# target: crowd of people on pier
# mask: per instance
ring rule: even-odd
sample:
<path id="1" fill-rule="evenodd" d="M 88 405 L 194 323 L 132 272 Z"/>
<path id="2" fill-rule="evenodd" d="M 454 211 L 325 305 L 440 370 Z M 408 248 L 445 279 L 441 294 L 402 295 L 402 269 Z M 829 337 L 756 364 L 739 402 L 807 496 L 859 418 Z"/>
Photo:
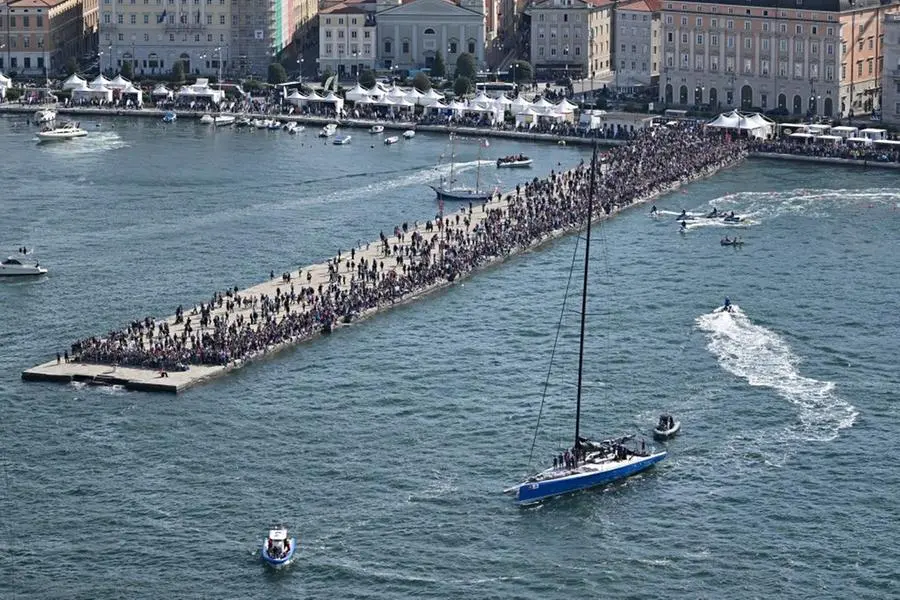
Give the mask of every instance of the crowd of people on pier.
<path id="1" fill-rule="evenodd" d="M 331 331 L 336 324 L 350 322 L 365 312 L 389 305 L 431 288 L 454 281 L 486 264 L 531 246 L 555 234 L 581 227 L 585 223 L 592 165 L 583 163 L 575 168 L 518 186 L 501 201 L 500 195 L 480 205 L 469 204 L 446 215 L 441 213 L 422 225 L 403 223 L 389 236 L 383 233 L 374 248 L 359 246 L 328 260 L 326 273 L 299 270 L 277 276 L 271 272 L 275 293 L 253 294 L 235 289 L 214 293 L 209 300 L 187 311 L 179 307 L 172 321 L 137 320 L 120 330 L 78 341 L 71 348 L 71 360 L 173 371 L 186 370 L 192 365 L 226 365 L 250 359 L 274 347 Z M 741 160 L 746 151 L 745 143 L 705 133 L 698 127 L 688 125 L 676 128 L 657 127 L 641 132 L 632 142 L 601 154 L 596 170 L 595 219 Z"/>
<path id="2" fill-rule="evenodd" d="M 809 142 L 803 143 L 785 139 L 778 139 L 774 140 L 759 140 L 750 142 L 750 149 L 757 152 L 798 155 L 802 156 L 836 158 L 877 162 L 900 162 L 900 150 L 891 150 L 867 146 L 852 146 L 830 142 Z"/>

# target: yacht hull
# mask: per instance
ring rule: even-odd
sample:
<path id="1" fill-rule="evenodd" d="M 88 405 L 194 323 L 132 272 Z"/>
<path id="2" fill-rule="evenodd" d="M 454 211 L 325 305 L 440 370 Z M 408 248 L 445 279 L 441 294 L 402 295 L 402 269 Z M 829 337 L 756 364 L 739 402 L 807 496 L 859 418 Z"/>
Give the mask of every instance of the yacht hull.
<path id="1" fill-rule="evenodd" d="M 632 456 L 627 460 L 583 465 L 575 472 L 568 475 L 520 484 L 516 490 L 516 502 L 521 505 L 534 504 L 550 498 L 611 483 L 631 476 L 649 468 L 666 457 L 668 452 L 660 452 L 646 456 Z"/>
<path id="2" fill-rule="evenodd" d="M 289 538 L 289 550 L 285 556 L 276 558 L 268 554 L 266 541 L 263 542 L 261 551 L 261 555 L 265 563 L 271 567 L 277 569 L 283 568 L 291 562 L 294 556 L 296 548 L 295 538 Z"/>
<path id="3" fill-rule="evenodd" d="M 472 201 L 489 201 L 493 194 L 489 192 L 480 192 L 473 190 L 447 190 L 437 186 L 431 185 L 430 187 L 435 191 L 438 200 L 451 201 L 461 201 L 465 202 Z"/>

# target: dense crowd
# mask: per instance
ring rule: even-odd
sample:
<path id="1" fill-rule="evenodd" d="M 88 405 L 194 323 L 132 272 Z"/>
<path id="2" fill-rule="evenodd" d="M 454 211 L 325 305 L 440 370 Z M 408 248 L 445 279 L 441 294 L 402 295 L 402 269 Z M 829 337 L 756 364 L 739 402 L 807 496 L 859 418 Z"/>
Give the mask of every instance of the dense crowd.
<path id="1" fill-rule="evenodd" d="M 552 233 L 583 226 L 587 206 L 591 167 L 584 163 L 569 171 L 534 180 L 510 193 L 506 202 L 471 205 L 447 216 L 439 215 L 419 227 L 401 224 L 390 238 L 382 232 L 376 254 L 355 249 L 329 260 L 327 281 L 316 285 L 310 272 L 283 273 L 274 294 L 247 295 L 233 289 L 217 293 L 188 312 L 179 307 L 173 323 L 147 318 L 130 323 L 126 328 L 76 342 L 71 348 L 72 361 L 125 365 L 169 371 L 185 370 L 191 365 L 224 365 L 254 357 L 277 345 L 297 341 L 321 332 L 328 333 L 337 322 L 349 322 L 365 311 L 398 302 L 425 289 L 454 280 L 491 261 L 537 243 Z M 594 203 L 596 216 L 610 213 L 743 158 L 745 144 L 703 134 L 698 127 L 654 128 L 640 134 L 632 142 L 601 155 Z"/>
<path id="2" fill-rule="evenodd" d="M 815 142 L 799 142 L 792 140 L 778 139 L 780 140 L 752 141 L 749 149 L 756 152 L 786 154 L 816 157 L 838 158 L 879 162 L 900 162 L 900 150 L 891 150 L 866 146 L 853 146 L 842 144 Z"/>

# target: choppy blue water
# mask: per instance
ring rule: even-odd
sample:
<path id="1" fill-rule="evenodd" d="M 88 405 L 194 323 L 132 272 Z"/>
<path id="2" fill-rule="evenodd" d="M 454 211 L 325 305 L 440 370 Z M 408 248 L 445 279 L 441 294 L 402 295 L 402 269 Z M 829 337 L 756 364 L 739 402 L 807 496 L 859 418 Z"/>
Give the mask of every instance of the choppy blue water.
<path id="1" fill-rule="evenodd" d="M 177 304 L 204 301 L 213 290 L 256 283 L 269 273 L 318 261 L 401 222 L 432 217 L 436 208 L 426 184 L 437 181 L 445 137 L 422 135 L 387 149 L 358 130 L 350 146 L 324 144 L 310 131 L 297 139 L 278 133 L 210 130 L 191 123 L 109 120 L 82 142 L 39 147 L 22 119 L 0 119 L 5 189 L 0 240 L 5 252 L 29 244 L 52 273 L 41 281 L 0 283 L 0 597 L 139 598 L 231 597 L 438 598 L 688 597 L 885 598 L 899 595 L 896 443 L 896 357 L 900 195 L 896 172 L 753 161 L 677 192 L 656 203 L 671 214 L 654 221 L 638 208 L 603 226 L 593 264 L 583 430 L 594 436 L 649 430 L 659 412 L 669 409 L 685 423 L 682 435 L 669 443 L 670 461 L 626 483 L 521 510 L 499 491 L 524 474 L 575 236 L 513 259 L 447 290 L 260 363 L 177 397 L 19 381 L 20 372 L 81 336 L 97 334 L 146 314 L 169 315 Z M 568 312 L 536 449 L 541 463 L 571 437 L 576 314 Z M 493 140 L 487 157 L 523 151 L 537 159 L 531 172 L 482 170 L 488 181 L 504 186 L 580 160 L 585 149 L 521 145 Z M 290 569 L 273 575 L 260 565 L 256 552 L 268 526 L 283 521 L 301 538 L 299 559 Z M 682 209 L 703 213 L 714 206 L 750 216 L 751 226 L 738 230 L 700 224 L 679 235 L 673 216 Z M 731 316 L 711 313 L 727 294 L 741 309 Z M 747 243 L 742 249 L 722 248 L 718 238 L 738 232 Z M 475 143 L 459 149 L 474 179 Z"/>

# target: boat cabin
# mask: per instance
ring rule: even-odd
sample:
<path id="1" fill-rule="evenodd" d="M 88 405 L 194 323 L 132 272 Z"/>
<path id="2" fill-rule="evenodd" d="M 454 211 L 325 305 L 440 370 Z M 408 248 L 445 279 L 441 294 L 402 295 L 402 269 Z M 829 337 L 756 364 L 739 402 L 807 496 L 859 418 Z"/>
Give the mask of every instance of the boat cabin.
<path id="1" fill-rule="evenodd" d="M 290 542 L 288 538 L 287 531 L 284 529 L 274 529 L 269 532 L 266 549 L 269 555 L 275 558 L 280 558 L 286 555 L 290 550 Z"/>
<path id="2" fill-rule="evenodd" d="M 0 264 L 5 265 L 11 265 L 20 266 L 24 263 L 22 263 L 17 259 L 13 257 L 9 257 L 1 263 Z"/>

